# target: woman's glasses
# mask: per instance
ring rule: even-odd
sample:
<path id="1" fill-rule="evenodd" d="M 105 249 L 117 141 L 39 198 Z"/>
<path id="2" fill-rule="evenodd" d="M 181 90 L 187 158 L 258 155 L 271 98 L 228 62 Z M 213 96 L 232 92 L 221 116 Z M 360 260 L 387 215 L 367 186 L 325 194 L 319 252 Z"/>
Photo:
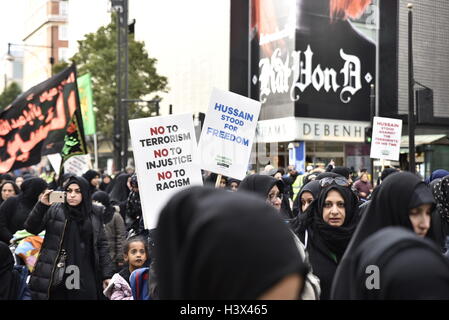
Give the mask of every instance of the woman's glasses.
<path id="1" fill-rule="evenodd" d="M 350 185 L 348 180 L 346 178 L 342 177 L 334 177 L 336 178 L 330 177 L 325 177 L 320 180 L 320 186 L 323 188 L 331 185 L 334 184 L 341 186 L 346 186 L 346 187 Z"/>
<path id="2" fill-rule="evenodd" d="M 268 201 L 272 203 L 275 202 L 276 198 L 279 198 L 282 202 L 283 196 L 283 194 L 269 194 L 267 198 L 267 202 Z"/>

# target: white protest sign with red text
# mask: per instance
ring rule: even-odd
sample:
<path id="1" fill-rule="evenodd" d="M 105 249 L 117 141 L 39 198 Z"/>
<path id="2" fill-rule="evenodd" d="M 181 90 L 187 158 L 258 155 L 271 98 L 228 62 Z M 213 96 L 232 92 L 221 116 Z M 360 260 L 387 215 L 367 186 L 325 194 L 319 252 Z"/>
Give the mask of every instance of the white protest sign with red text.
<path id="1" fill-rule="evenodd" d="M 192 115 L 188 114 L 176 115 L 129 120 L 130 133 L 133 150 L 145 227 L 151 229 L 156 227 L 160 211 L 172 195 L 184 188 L 194 185 L 202 185 L 202 178 L 197 159 L 197 148 Z"/>
<path id="2" fill-rule="evenodd" d="M 398 161 L 399 159 L 401 139 L 402 125 L 402 120 L 389 118 L 379 117 L 374 117 L 373 122 L 371 149 L 370 156 L 371 158 L 391 160 Z"/>

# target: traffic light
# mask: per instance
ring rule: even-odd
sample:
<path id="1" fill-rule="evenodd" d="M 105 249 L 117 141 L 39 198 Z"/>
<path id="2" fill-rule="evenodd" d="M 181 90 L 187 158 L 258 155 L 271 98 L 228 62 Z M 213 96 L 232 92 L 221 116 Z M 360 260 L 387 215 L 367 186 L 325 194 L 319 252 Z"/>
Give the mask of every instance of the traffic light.
<path id="1" fill-rule="evenodd" d="M 135 27 L 136 19 L 132 19 L 134 20 L 132 22 L 128 24 L 128 34 L 130 34 L 134 35 L 135 31 Z"/>
<path id="2" fill-rule="evenodd" d="M 372 141 L 372 128 L 370 127 L 366 127 L 365 130 L 365 143 L 370 144 Z"/>

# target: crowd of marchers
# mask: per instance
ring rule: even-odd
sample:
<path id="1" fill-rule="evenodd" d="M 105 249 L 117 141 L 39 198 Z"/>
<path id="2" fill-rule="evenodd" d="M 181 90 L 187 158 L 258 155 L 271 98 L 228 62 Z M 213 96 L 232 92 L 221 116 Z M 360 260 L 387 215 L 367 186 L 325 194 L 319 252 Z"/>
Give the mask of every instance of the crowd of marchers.
<path id="1" fill-rule="evenodd" d="M 370 172 L 362 168 L 359 172 L 330 164 L 326 167 L 308 167 L 306 172 L 269 166 L 259 173 L 249 173 L 242 181 L 203 171 L 204 186 L 189 187 L 175 193 L 161 210 L 156 228 L 149 230 L 145 228 L 140 198 L 148 196 L 139 193 L 137 177 L 131 168 L 112 176 L 90 170 L 79 176 L 67 174 L 57 179 L 25 173 L 21 175 L 4 174 L 0 178 L 0 300 L 69 300 L 250 299 L 289 300 L 368 299 L 385 300 L 408 299 L 449 299 L 449 172 L 442 169 L 434 171 L 424 182 L 420 176 L 393 168 L 385 168 L 373 186 Z M 63 201 L 54 201 L 55 190 L 65 192 Z"/>

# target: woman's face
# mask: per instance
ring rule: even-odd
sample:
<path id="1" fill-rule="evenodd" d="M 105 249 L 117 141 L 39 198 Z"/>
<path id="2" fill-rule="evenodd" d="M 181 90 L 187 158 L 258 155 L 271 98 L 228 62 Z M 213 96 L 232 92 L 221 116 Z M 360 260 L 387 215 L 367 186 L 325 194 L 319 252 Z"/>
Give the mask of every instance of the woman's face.
<path id="1" fill-rule="evenodd" d="M 12 196 L 15 196 L 16 194 L 14 189 L 12 185 L 13 184 L 7 183 L 3 185 L 1 192 L 1 196 L 3 200 L 5 200 Z"/>
<path id="2" fill-rule="evenodd" d="M 15 181 L 16 185 L 20 188 L 22 183 L 23 183 L 24 180 L 23 177 L 17 177 Z"/>
<path id="3" fill-rule="evenodd" d="M 274 176 L 275 179 L 280 180 L 282 179 L 282 174 L 279 172 L 277 172 Z"/>
<path id="4" fill-rule="evenodd" d="M 109 184 L 111 181 L 110 177 L 108 176 L 103 177 L 103 180 L 102 180 L 105 184 Z"/>
<path id="5" fill-rule="evenodd" d="M 73 183 L 69 185 L 66 190 L 66 195 L 67 203 L 71 206 L 75 206 L 79 205 L 82 201 L 82 195 L 81 190 L 78 184 Z"/>
<path id="6" fill-rule="evenodd" d="M 236 182 L 232 182 L 230 185 L 230 190 L 234 192 L 238 190 L 239 184 Z"/>
<path id="7" fill-rule="evenodd" d="M 101 177 L 97 176 L 90 181 L 90 182 L 92 186 L 97 187 L 99 186 L 100 182 L 100 178 Z"/>
<path id="8" fill-rule="evenodd" d="M 227 179 L 221 179 L 220 182 L 220 188 L 226 188 L 227 181 L 225 180 Z"/>
<path id="9" fill-rule="evenodd" d="M 431 212 L 432 204 L 422 204 L 420 207 L 414 208 L 409 211 L 409 217 L 413 227 L 414 231 L 418 236 L 425 237 L 430 227 L 431 216 Z"/>
<path id="10" fill-rule="evenodd" d="M 282 201 L 280 192 L 278 187 L 275 184 L 270 190 L 268 194 L 267 199 L 266 201 L 272 206 L 278 210 L 280 210 Z"/>
<path id="11" fill-rule="evenodd" d="M 300 201 L 301 199 L 301 211 L 304 212 L 305 212 L 308 207 L 312 202 L 314 200 L 313 196 L 310 192 L 306 191 L 302 193 L 301 196 Z"/>
<path id="12" fill-rule="evenodd" d="M 345 218 L 346 214 L 345 209 L 345 203 L 343 198 L 340 193 L 335 190 L 332 190 L 328 192 L 324 205 L 323 210 L 323 220 L 330 225 L 335 227 L 339 227 L 343 225 Z"/>

